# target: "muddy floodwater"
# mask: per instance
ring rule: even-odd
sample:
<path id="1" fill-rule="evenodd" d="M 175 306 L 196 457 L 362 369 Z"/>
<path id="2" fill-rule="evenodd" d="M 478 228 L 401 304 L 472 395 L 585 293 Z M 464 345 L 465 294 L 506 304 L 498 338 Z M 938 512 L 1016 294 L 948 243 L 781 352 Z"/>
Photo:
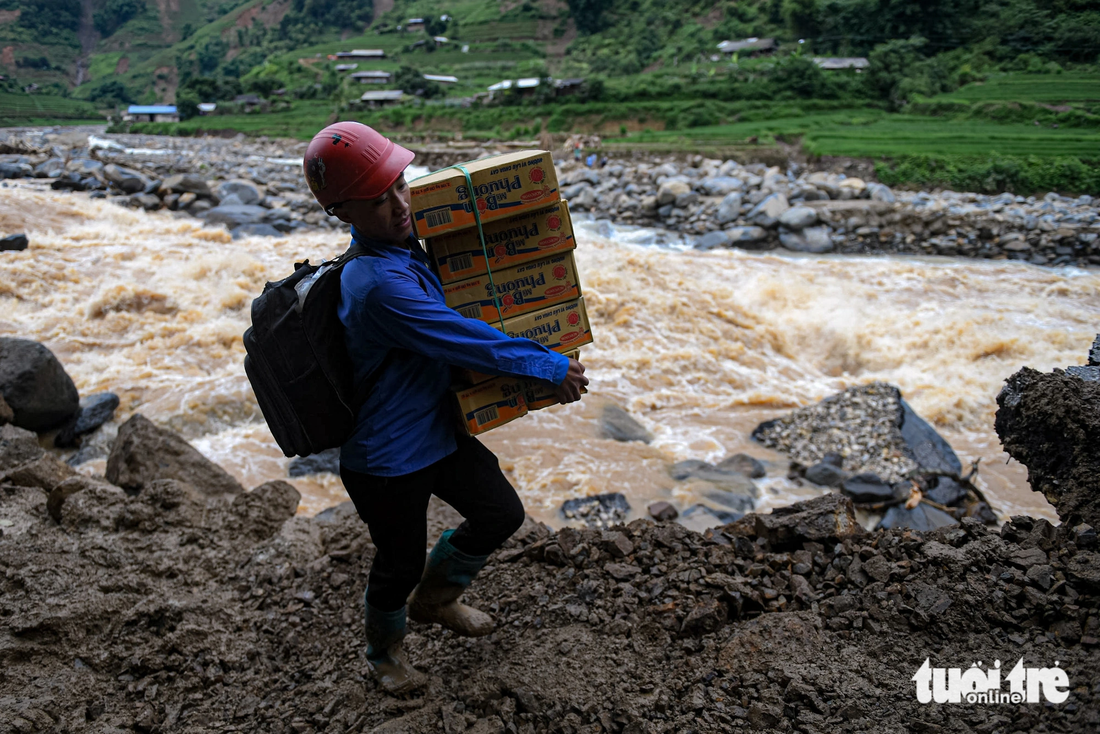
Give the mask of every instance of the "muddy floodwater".
<path id="1" fill-rule="evenodd" d="M 533 516 L 559 528 L 564 522 L 557 510 L 564 499 L 610 491 L 624 492 L 639 517 L 650 500 L 667 499 L 682 508 L 701 499 L 696 486 L 669 478 L 667 465 L 690 457 L 715 462 L 739 450 L 763 459 L 770 473 L 761 482 L 762 509 L 821 494 L 821 490 L 789 482 L 784 458 L 753 443 L 748 435 L 758 423 L 856 384 L 880 380 L 898 385 L 909 403 L 950 441 L 965 464 L 981 458 L 979 483 L 1002 518 L 1021 513 L 1058 520 L 1051 506 L 1027 486 L 1025 468 L 1007 458 L 993 430 L 996 396 L 1004 379 L 1024 365 L 1044 370 L 1081 362 L 1100 324 L 1100 272 L 1068 268 L 1043 268 L 1015 262 L 896 257 L 802 256 L 729 250 L 707 252 L 636 244 L 646 233 L 579 221 L 576 254 L 596 343 L 581 352 L 592 383 L 582 403 L 540 411 L 485 435 Z M 320 232 L 233 240 L 224 229 L 203 227 L 200 220 L 132 210 L 79 195 L 30 188 L 0 190 L 0 232 L 28 232 L 31 249 L 4 253 L 0 282 L 0 334 L 41 340 L 61 359 L 83 395 L 108 390 L 121 396 L 120 422 L 136 411 L 172 428 L 250 487 L 287 475 L 288 458 L 283 457 L 265 426 L 244 373 L 242 334 L 249 324 L 249 304 L 266 282 L 288 275 L 295 260 L 332 257 L 347 247 L 346 235 Z M 652 444 L 620 443 L 599 437 L 599 414 L 608 400 L 625 407 L 655 435 Z M 290 480 L 304 494 L 300 512 L 313 513 L 346 499 L 338 477 L 324 475 Z M 80 464 L 85 473 L 103 473 L 105 457 Z"/>

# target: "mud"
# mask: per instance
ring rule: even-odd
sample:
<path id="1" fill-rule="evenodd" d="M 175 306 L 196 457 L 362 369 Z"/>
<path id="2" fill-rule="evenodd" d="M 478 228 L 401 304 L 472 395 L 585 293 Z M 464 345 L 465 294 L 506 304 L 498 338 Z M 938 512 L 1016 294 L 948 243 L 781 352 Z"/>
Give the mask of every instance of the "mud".
<path id="1" fill-rule="evenodd" d="M 1043 493 L 1056 508 L 1063 524 L 1072 525 L 1084 522 L 1100 528 L 1100 382 L 1086 380 L 1060 370 L 1045 374 L 1026 367 L 1010 377 L 997 399 L 999 407 L 996 415 L 995 428 L 1007 452 L 1027 467 L 1029 483 L 1034 490 Z"/>
<path id="2" fill-rule="evenodd" d="M 365 675 L 361 598 L 373 550 L 366 528 L 345 505 L 313 518 L 294 516 L 297 494 L 278 481 L 231 498 L 207 496 L 180 481 L 160 479 L 133 496 L 103 483 L 66 497 L 57 522 L 48 515 L 42 489 L 0 484 L 0 732 L 652 732 L 798 731 L 802 732 L 1091 731 L 1100 726 L 1100 563 L 1094 532 L 1018 517 L 997 532 L 967 518 L 958 526 L 923 535 L 909 531 L 864 531 L 853 522 L 849 500 L 833 495 L 699 534 L 674 524 L 638 520 L 610 531 L 565 529 L 556 533 L 530 520 L 488 563 L 467 594 L 468 601 L 493 614 L 499 626 L 490 637 L 463 640 L 437 627 L 412 624 L 406 647 L 431 680 L 428 690 L 403 700 L 387 697 Z M 1063 704 L 921 705 L 910 679 L 927 658 L 932 666 L 961 667 L 1001 660 L 1006 672 L 1021 656 L 1028 667 L 1061 666 L 1070 680 L 1070 696 Z M 449 507 L 433 503 L 428 520 L 431 539 L 459 519 Z"/>

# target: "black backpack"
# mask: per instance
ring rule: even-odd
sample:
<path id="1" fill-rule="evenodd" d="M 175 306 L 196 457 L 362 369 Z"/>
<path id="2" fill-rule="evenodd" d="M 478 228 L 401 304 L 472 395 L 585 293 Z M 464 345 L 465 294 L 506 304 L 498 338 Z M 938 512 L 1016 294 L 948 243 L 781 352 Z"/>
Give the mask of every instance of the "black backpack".
<path id="1" fill-rule="evenodd" d="M 295 273 L 280 281 L 267 283 L 261 295 L 254 299 L 251 308 L 252 326 L 245 331 L 243 339 L 247 354 L 244 360 L 244 367 L 264 417 L 275 439 L 286 456 L 305 456 L 342 445 L 354 429 L 358 410 L 365 401 L 389 357 L 359 386 L 354 385 L 354 371 L 345 345 L 344 328 L 337 315 L 340 298 L 340 276 L 343 266 L 355 258 L 374 253 L 355 243 L 344 255 L 320 265 L 310 265 L 308 261 L 295 264 Z"/>

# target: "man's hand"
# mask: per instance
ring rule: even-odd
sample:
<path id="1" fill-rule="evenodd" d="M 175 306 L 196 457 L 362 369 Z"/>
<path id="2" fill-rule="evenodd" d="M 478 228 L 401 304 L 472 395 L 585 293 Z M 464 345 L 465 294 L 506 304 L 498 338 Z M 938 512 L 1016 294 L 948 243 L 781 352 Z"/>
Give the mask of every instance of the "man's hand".
<path id="1" fill-rule="evenodd" d="M 569 366 L 565 377 L 561 384 L 556 386 L 555 393 L 560 403 L 571 403 L 581 399 L 581 389 L 589 384 L 588 378 L 584 376 L 585 367 L 576 359 L 569 358 Z"/>

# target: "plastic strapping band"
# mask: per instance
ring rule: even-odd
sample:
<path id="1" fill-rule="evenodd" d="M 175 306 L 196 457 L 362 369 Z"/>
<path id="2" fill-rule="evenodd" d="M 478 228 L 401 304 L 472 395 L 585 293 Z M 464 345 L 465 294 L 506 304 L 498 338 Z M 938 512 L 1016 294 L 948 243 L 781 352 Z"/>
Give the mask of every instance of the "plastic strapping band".
<path id="1" fill-rule="evenodd" d="M 477 200 L 470 174 L 464 164 L 457 164 L 451 167 L 460 171 L 464 174 L 468 188 L 472 210 L 474 216 L 483 253 L 485 260 L 493 298 L 497 310 L 502 332 L 506 333 L 503 317 L 503 308 L 492 275 L 492 268 L 488 255 L 487 248 L 480 215 L 477 204 Z"/>

